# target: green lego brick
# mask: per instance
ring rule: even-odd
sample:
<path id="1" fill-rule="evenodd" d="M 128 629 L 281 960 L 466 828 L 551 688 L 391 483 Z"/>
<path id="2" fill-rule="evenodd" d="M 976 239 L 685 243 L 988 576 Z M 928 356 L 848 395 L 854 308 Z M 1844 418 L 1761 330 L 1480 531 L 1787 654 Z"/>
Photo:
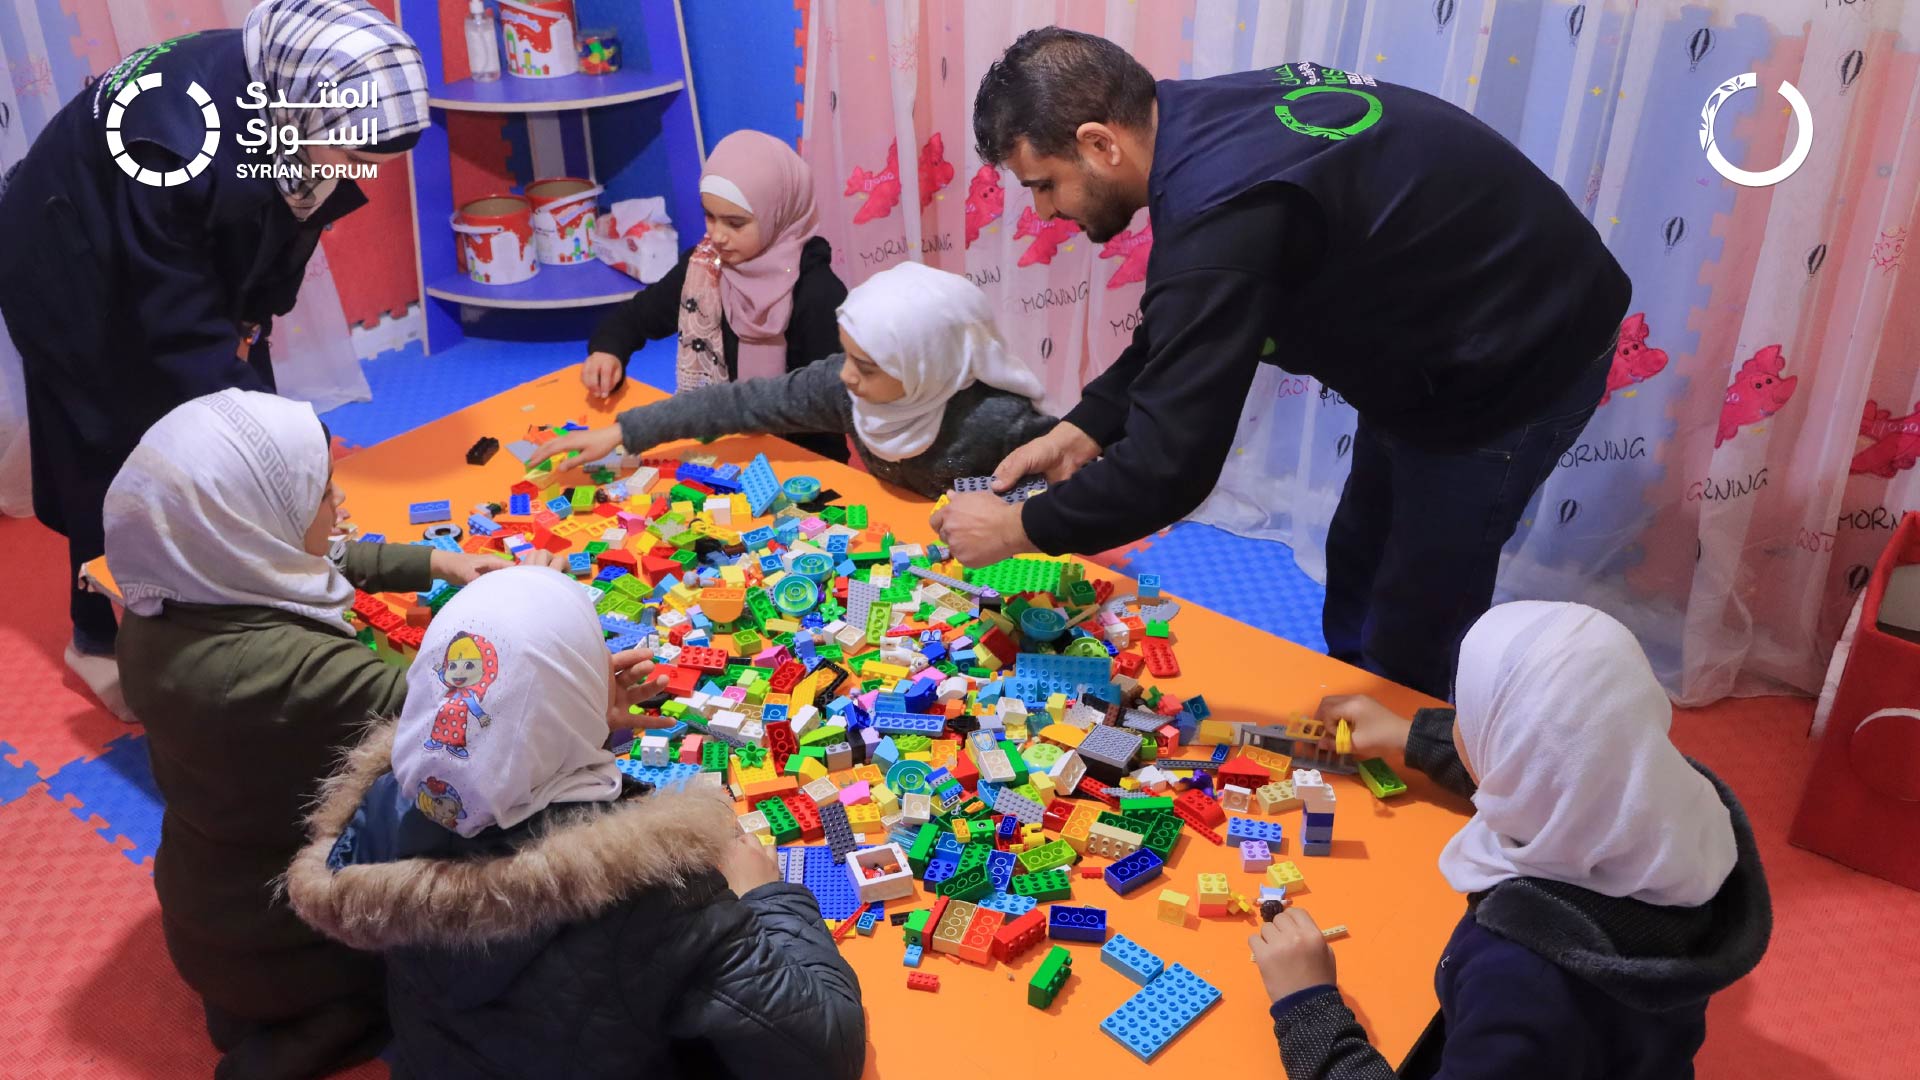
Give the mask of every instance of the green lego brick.
<path id="1" fill-rule="evenodd" d="M 908 853 L 910 867 L 915 877 L 924 876 L 926 868 L 939 837 L 940 831 L 938 827 L 930 823 L 921 826 Z"/>
<path id="2" fill-rule="evenodd" d="M 937 890 L 938 895 L 969 902 L 984 896 L 993 891 L 993 884 L 983 864 L 959 869 L 950 877 L 941 883 Z"/>
<path id="3" fill-rule="evenodd" d="M 1142 846 L 1154 852 L 1165 862 L 1169 857 L 1179 838 L 1183 822 L 1175 816 L 1164 816 L 1154 821 L 1143 834 Z"/>
<path id="4" fill-rule="evenodd" d="M 1015 557 L 984 567 L 966 570 L 968 583 L 995 589 L 1005 596 L 1031 592 L 1057 593 L 1061 588 L 1062 568 L 1075 564 L 1050 560 Z"/>
<path id="5" fill-rule="evenodd" d="M 701 746 L 701 768 L 703 772 L 725 772 L 728 766 L 729 750 L 726 744 L 718 741 L 708 741 Z"/>
<path id="6" fill-rule="evenodd" d="M 970 842 L 963 846 L 956 873 L 973 869 L 977 867 L 984 867 L 987 861 L 988 847 Z M 974 835 L 970 828 L 970 836 Z"/>
<path id="7" fill-rule="evenodd" d="M 929 750 L 932 742 L 931 737 L 922 734 L 893 735 L 896 748 L 903 754 L 919 753 Z"/>
<path id="8" fill-rule="evenodd" d="M 865 631 L 865 639 L 868 644 L 878 645 L 885 641 L 887 631 L 890 627 L 892 611 L 886 604 L 876 601 L 869 608 Z"/>
<path id="9" fill-rule="evenodd" d="M 706 494 L 695 490 L 682 484 L 675 484 L 670 490 L 669 495 L 670 499 L 675 502 L 684 501 L 692 503 L 696 510 L 702 509 L 707 498 Z"/>
<path id="10" fill-rule="evenodd" d="M 822 521 L 830 525 L 842 524 L 845 520 L 846 514 L 844 508 L 839 506 L 830 506 L 823 509 L 819 515 Z"/>
<path id="11" fill-rule="evenodd" d="M 593 541 L 585 546 L 584 551 L 590 555 L 597 555 L 607 550 L 608 546 L 604 541 Z"/>
<path id="12" fill-rule="evenodd" d="M 868 508 L 863 504 L 854 504 L 847 507 L 845 521 L 848 527 L 855 529 L 865 529 L 868 525 Z"/>
<path id="13" fill-rule="evenodd" d="M 801 829 L 784 803 L 777 799 L 766 799 L 755 805 L 755 809 L 764 814 L 767 819 L 772 834 L 778 843 L 788 843 L 801 837 Z"/>
<path id="14" fill-rule="evenodd" d="M 1031 874 L 1055 869 L 1059 867 L 1069 865 L 1076 860 L 1077 855 L 1072 846 L 1062 839 L 1056 839 L 1037 847 L 1018 853 L 1017 859 L 1021 867 Z"/>
<path id="15" fill-rule="evenodd" d="M 1089 582 L 1083 580 L 1072 582 L 1067 591 L 1067 601 L 1076 606 L 1086 606 L 1097 602 L 1097 594 L 1094 586 Z"/>
<path id="16" fill-rule="evenodd" d="M 1013 770 L 1011 783 L 1016 786 L 1024 785 L 1027 781 L 1028 767 L 1017 743 L 1001 739 L 998 745 L 1000 749 L 1006 753 Z M 1028 797 L 1039 801 L 1036 793 L 1022 792 Z"/>
<path id="17" fill-rule="evenodd" d="M 906 945 L 924 946 L 926 942 L 927 926 L 930 916 L 930 910 L 922 908 L 911 912 L 903 925 L 904 937 Z"/>
<path id="18" fill-rule="evenodd" d="M 834 723 L 815 728 L 801 737 L 799 742 L 802 747 L 828 746 L 845 740 L 846 728 L 844 724 Z"/>
<path id="19" fill-rule="evenodd" d="M 1374 758 L 1361 761 L 1357 765 L 1358 776 L 1376 798 L 1384 799 L 1403 794 L 1407 791 L 1407 787 L 1381 758 Z"/>
<path id="20" fill-rule="evenodd" d="M 750 654 L 757 653 L 762 647 L 759 633 L 753 630 L 742 630 L 735 633 L 732 637 L 733 647 L 742 654 Z"/>
<path id="21" fill-rule="evenodd" d="M 1067 874 L 1057 869 L 1013 876 L 1008 890 L 1016 895 L 1027 896 L 1043 902 L 1071 898 L 1071 884 Z"/>
<path id="22" fill-rule="evenodd" d="M 1071 973 L 1072 960 L 1069 952 L 1065 947 L 1056 945 L 1051 948 L 1030 979 L 1028 987 L 1028 1004 L 1035 1008 L 1044 1009 L 1050 1006 Z"/>
<path id="23" fill-rule="evenodd" d="M 1151 811 L 1159 811 L 1172 812 L 1174 801 L 1171 797 L 1161 796 L 1120 796 L 1120 808 L 1122 813 L 1131 813 Z"/>

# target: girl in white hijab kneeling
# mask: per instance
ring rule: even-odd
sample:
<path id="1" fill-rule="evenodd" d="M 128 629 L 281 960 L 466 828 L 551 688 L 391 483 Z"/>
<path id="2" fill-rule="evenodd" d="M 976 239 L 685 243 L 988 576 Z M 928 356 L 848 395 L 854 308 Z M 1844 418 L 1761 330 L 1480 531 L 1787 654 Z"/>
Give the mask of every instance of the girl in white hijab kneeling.
<path id="1" fill-rule="evenodd" d="M 1410 722 L 1363 695 L 1327 698 L 1319 719 L 1350 722 L 1355 756 L 1394 758 L 1473 802 L 1476 813 L 1442 851 L 1439 870 L 1468 903 L 1435 974 L 1440 1011 L 1397 1073 L 1372 1047 L 1335 985 L 1334 957 L 1305 910 L 1284 910 L 1251 941 L 1272 1005 L 1284 1066 L 1294 1079 L 1555 1077 L 1559 1080 L 1662 1080 L 1692 1076 L 1692 1058 L 1705 1037 L 1707 1000 L 1752 970 L 1765 950 L 1772 926 L 1769 895 L 1750 828 L 1732 792 L 1703 768 L 1683 757 L 1669 739 L 1672 708 L 1632 633 L 1610 616 L 1579 604 L 1525 601 L 1496 606 L 1464 638 L 1456 681 L 1457 709 L 1423 709 Z"/>
<path id="2" fill-rule="evenodd" d="M 1043 389 L 1037 376 L 1005 346 L 985 294 L 964 277 L 910 262 L 884 270 L 851 291 L 838 313 L 842 351 L 782 376 L 705 386 L 620 413 L 617 425 L 556 438 L 542 445 L 528 465 L 579 450 L 583 461 L 597 460 L 621 448 L 638 455 L 659 444 L 684 439 L 708 440 L 734 434 L 790 435 L 820 433 L 848 436 L 865 469 L 880 479 L 935 499 L 958 479 L 990 474 L 1014 449 L 1052 429 L 1057 420 L 1039 411 Z"/>
<path id="3" fill-rule="evenodd" d="M 399 718 L 373 727 L 328 785 L 310 820 L 312 840 L 288 869 L 287 893 L 301 917 L 336 941 L 387 955 L 396 1078 L 539 1077 L 788 1077 L 797 1080 L 853 1080 L 865 1064 L 865 1031 L 858 986 L 805 887 L 779 881 L 771 853 L 737 824 L 733 804 L 714 784 L 658 790 L 624 776 L 606 746 L 612 729 L 631 728 L 630 705 L 653 665 L 610 656 L 587 588 L 553 569 L 525 567 L 488 575 L 449 601 L 428 628 Z M 459 729 L 461 754 L 447 739 Z"/>

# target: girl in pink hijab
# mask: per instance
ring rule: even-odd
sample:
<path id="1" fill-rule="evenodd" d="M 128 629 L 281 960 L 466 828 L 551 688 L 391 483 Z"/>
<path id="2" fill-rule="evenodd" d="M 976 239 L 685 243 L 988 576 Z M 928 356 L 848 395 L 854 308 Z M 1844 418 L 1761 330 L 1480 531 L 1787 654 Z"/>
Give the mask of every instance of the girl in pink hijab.
<path id="1" fill-rule="evenodd" d="M 676 391 L 740 379 L 779 376 L 839 350 L 835 312 L 848 293 L 830 267 L 831 247 L 818 235 L 811 169 L 786 143 L 762 132 L 738 131 L 721 140 L 709 155 L 700 187 L 707 233 L 673 271 L 608 314 L 591 338 L 582 377 L 591 395 L 604 398 L 622 385 L 629 356 L 646 342 L 678 333 Z"/>

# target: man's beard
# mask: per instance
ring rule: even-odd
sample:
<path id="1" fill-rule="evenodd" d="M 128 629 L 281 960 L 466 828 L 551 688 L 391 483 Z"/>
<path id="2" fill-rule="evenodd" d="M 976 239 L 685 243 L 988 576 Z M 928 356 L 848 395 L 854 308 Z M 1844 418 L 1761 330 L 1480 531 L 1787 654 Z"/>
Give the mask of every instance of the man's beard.
<path id="1" fill-rule="evenodd" d="M 1084 219 L 1079 222 L 1089 239 L 1097 243 L 1106 243 L 1128 228 L 1133 214 L 1125 205 L 1117 183 L 1109 182 L 1086 169 L 1083 186 L 1088 206 Z"/>

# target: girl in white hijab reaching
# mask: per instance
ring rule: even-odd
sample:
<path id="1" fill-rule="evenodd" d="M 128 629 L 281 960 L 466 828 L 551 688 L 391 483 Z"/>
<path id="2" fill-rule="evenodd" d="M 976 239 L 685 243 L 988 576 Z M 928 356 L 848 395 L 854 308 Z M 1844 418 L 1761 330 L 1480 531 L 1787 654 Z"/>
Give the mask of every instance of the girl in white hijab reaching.
<path id="1" fill-rule="evenodd" d="M 355 592 L 426 590 L 435 578 L 462 585 L 502 560 L 418 546 L 343 542 L 344 497 L 333 483 L 328 435 L 310 405 L 263 393 L 229 389 L 180 404 L 147 430 L 109 487 L 104 502 L 105 552 L 127 609 L 117 651 L 126 703 L 146 727 L 152 772 L 166 805 L 154 874 L 169 953 L 184 979 L 203 999 L 213 1042 L 225 1056 L 219 1076 L 321 1075 L 377 1053 L 385 1035 L 381 972 L 373 959 L 332 944 L 302 925 L 268 887 L 303 841 L 301 814 L 331 762 L 372 715 L 397 708 L 405 693 L 404 674 L 356 640 L 345 616 Z"/>
<path id="2" fill-rule="evenodd" d="M 1456 681 L 1457 710 L 1423 709 L 1409 722 L 1364 695 L 1324 699 L 1318 718 L 1351 725 L 1355 757 L 1389 756 L 1473 801 L 1476 813 L 1441 853 L 1440 872 L 1468 901 L 1436 976 L 1441 1011 L 1397 1073 L 1373 1048 L 1336 988 L 1333 956 L 1308 913 L 1296 907 L 1283 912 L 1250 941 L 1268 991 L 1285 1068 L 1295 1078 L 1555 1077 L 1564 1080 L 1661 1080 L 1692 1075 L 1692 1057 L 1704 1039 L 1707 999 L 1750 971 L 1765 951 L 1771 928 L 1771 905 L 1750 828 L 1731 790 L 1672 746 L 1670 704 L 1631 632 L 1603 612 L 1576 604 L 1527 601 L 1496 606 L 1479 620 L 1463 641 Z"/>
<path id="3" fill-rule="evenodd" d="M 542 445 L 528 465 L 579 450 L 583 461 L 599 460 L 622 446 L 633 455 L 672 440 L 743 434 L 827 433 L 848 436 L 866 469 L 879 478 L 934 499 L 960 478 L 987 475 L 1017 446 L 1052 429 L 1057 420 L 1039 411 L 1043 389 L 1036 375 L 1006 348 L 985 294 L 964 277 L 915 263 L 904 263 L 880 272 L 851 291 L 838 313 L 842 352 L 782 376 L 707 386 L 620 413 L 617 425 L 558 438 Z"/>

